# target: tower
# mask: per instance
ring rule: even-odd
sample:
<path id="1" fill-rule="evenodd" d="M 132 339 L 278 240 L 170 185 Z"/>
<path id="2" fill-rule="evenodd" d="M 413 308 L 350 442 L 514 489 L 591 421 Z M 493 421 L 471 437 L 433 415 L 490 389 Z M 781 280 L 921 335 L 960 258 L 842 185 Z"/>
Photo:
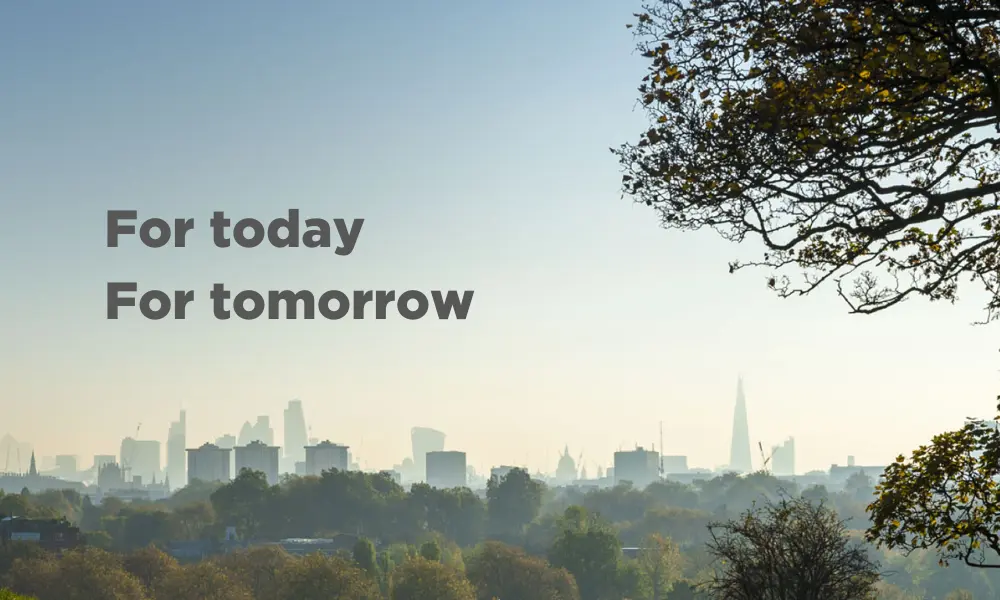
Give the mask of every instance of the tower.
<path id="1" fill-rule="evenodd" d="M 737 394 L 732 433 L 729 469 L 742 473 L 748 473 L 752 472 L 751 451 L 747 412 L 742 376 L 738 380 Z"/>
<path id="2" fill-rule="evenodd" d="M 30 464 L 29 471 L 28 475 L 32 477 L 37 477 L 38 475 L 36 465 L 36 461 L 34 452 L 32 451 L 30 460 Z"/>
<path id="3" fill-rule="evenodd" d="M 181 409 L 178 420 L 170 423 L 167 440 L 167 474 L 178 487 L 183 487 L 187 484 L 186 445 L 186 412 Z"/>
<path id="4" fill-rule="evenodd" d="M 283 414 L 284 438 L 284 456 L 291 462 L 289 472 L 294 472 L 294 462 L 305 462 L 305 446 L 309 445 L 307 429 L 301 400 L 290 400 Z"/>

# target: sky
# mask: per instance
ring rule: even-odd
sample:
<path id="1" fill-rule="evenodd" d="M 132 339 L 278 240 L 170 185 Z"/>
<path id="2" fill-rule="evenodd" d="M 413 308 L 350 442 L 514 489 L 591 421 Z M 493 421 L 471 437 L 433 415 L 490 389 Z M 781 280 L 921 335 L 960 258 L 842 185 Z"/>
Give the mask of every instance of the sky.
<path id="1" fill-rule="evenodd" d="M 765 287 L 766 272 L 727 273 L 729 260 L 756 256 L 759 246 L 734 246 L 710 234 L 663 231 L 654 212 L 621 197 L 619 168 L 608 148 L 636 138 L 645 122 L 634 101 L 644 67 L 624 26 L 639 5 L 595 0 L 536 2 L 304 2 L 288 5 L 260 0 L 150 3 L 109 0 L 101 3 L 11 2 L 0 4 L 0 297 L 0 431 L 32 443 L 39 455 L 76 454 L 87 467 L 93 454 L 116 454 L 125 435 L 165 440 L 168 422 L 187 409 L 189 448 L 213 440 L 261 414 L 270 415 L 281 444 L 281 410 L 294 397 L 302 400 L 312 436 L 348 445 L 366 468 L 388 468 L 410 454 L 409 428 L 429 425 L 447 432 L 447 449 L 464 450 L 477 470 L 510 463 L 551 472 L 564 445 L 592 472 L 611 465 L 614 450 L 658 445 L 662 421 L 664 453 L 688 455 L 690 465 L 712 468 L 728 461 L 737 376 L 745 380 L 751 441 L 768 447 L 795 436 L 798 471 L 825 469 L 853 454 L 859 464 L 883 464 L 974 416 L 993 416 L 999 389 L 997 327 L 970 325 L 983 315 L 973 289 L 956 305 L 912 301 L 877 316 L 850 315 L 831 288 L 805 299 L 781 300 Z M 468 320 L 216 321 L 206 294 L 214 282 L 235 290 L 474 289 Z M 213 211 L 270 221 L 294 207 L 308 217 L 366 219 L 353 254 L 339 257 L 330 249 L 214 248 L 207 224 Z M 196 290 L 187 320 L 147 321 L 131 308 L 116 322 L 104 318 L 107 281 L 137 281 L 141 289 Z M 118 248 L 105 247 L 106 211 L 136 209 L 141 218 L 195 218 L 187 248 L 145 248 L 132 236 Z"/>

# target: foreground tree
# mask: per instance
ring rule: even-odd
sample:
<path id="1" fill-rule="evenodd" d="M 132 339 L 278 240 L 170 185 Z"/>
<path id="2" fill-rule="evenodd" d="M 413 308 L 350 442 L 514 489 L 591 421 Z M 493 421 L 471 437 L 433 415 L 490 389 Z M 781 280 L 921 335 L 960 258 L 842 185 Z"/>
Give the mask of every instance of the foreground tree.
<path id="1" fill-rule="evenodd" d="M 507 541 L 520 540 L 526 527 L 538 516 L 542 502 L 545 486 L 542 482 L 531 478 L 526 469 L 514 468 L 501 478 L 491 477 L 487 484 L 487 509 L 490 536 Z"/>
<path id="2" fill-rule="evenodd" d="M 247 588 L 220 568 L 217 564 L 209 561 L 203 561 L 171 570 L 156 589 L 153 597 L 158 600 L 254 600 L 253 596 Z"/>
<path id="3" fill-rule="evenodd" d="M 617 534 L 607 523 L 578 506 L 572 506 L 566 510 L 559 524 L 561 531 L 556 537 L 549 551 L 549 560 L 554 566 L 563 568 L 573 575 L 579 589 L 580 597 L 584 600 L 601 600 L 615 596 L 623 587 L 620 568 L 622 556 L 621 543 Z"/>
<path id="4" fill-rule="evenodd" d="M 337 598 L 341 600 L 374 600 L 380 597 L 378 587 L 366 573 L 350 561 L 337 557 L 329 557 L 316 553 L 303 558 L 290 561 L 279 573 L 279 590 L 278 599 L 283 600 L 326 600 L 330 598 Z"/>
<path id="5" fill-rule="evenodd" d="M 476 600 L 475 591 L 464 575 L 440 562 L 427 560 L 421 557 L 415 557 L 407 561 L 393 572 L 391 600 Z"/>
<path id="6" fill-rule="evenodd" d="M 645 539 L 637 557 L 638 566 L 649 592 L 648 600 L 664 600 L 673 588 L 675 582 L 681 578 L 682 572 L 682 560 L 678 546 L 669 539 L 654 533 Z"/>
<path id="7" fill-rule="evenodd" d="M 784 296 L 807 293 L 831 280 L 854 312 L 869 313 L 888 308 L 913 295 L 954 301 L 960 276 L 977 280 L 990 292 L 986 320 L 996 318 L 1000 309 L 1000 203 L 1000 173 L 996 153 L 1000 145 L 1000 8 L 995 0 L 829 0 L 765 2 L 734 0 L 656 0 L 646 5 L 634 26 L 649 71 L 639 87 L 640 100 L 652 124 L 635 142 L 614 150 L 623 168 L 623 192 L 656 209 L 665 227 L 686 230 L 713 229 L 729 240 L 760 239 L 768 249 L 761 260 L 747 264 L 771 268 L 770 286 Z M 788 270 L 804 275 L 794 282 Z"/>
<path id="8" fill-rule="evenodd" d="M 147 596 L 140 581 L 124 569 L 119 558 L 105 551 L 91 548 L 86 548 L 65 553 L 60 556 L 16 561 L 8 574 L 8 582 L 13 591 L 44 600 L 146 600 Z"/>
<path id="9" fill-rule="evenodd" d="M 872 597 L 880 578 L 877 565 L 870 559 L 866 548 L 850 540 L 846 527 L 830 509 L 797 497 L 761 505 L 726 523 L 712 525 L 708 551 L 716 558 L 715 572 L 705 586 L 711 598 L 719 600 L 796 600 L 802 598 L 821 598 L 825 600 L 857 600 Z"/>
<path id="10" fill-rule="evenodd" d="M 901 455 L 887 468 L 876 488 L 876 499 L 867 507 L 873 523 L 867 532 L 868 539 L 882 546 L 909 552 L 918 549 L 932 549 L 939 552 L 941 565 L 956 559 L 970 566 L 1000 568 L 1000 439 L 1000 434 L 995 423 L 971 419 L 961 430 L 936 435 L 930 443 L 915 450 L 908 459 Z"/>
<path id="11" fill-rule="evenodd" d="M 226 572 L 231 579 L 247 589 L 255 600 L 277 600 L 279 596 L 279 574 L 294 558 L 279 546 L 253 546 L 249 548 L 229 553 L 215 559 L 217 564 Z"/>
<path id="12" fill-rule="evenodd" d="M 515 598 L 519 600 L 579 600 L 579 593 L 575 581 L 568 571 L 552 567 L 542 558 L 529 556 L 520 548 L 493 541 L 482 543 L 470 557 L 467 563 L 467 576 L 476 589 L 478 600 L 492 600 L 496 598 Z"/>

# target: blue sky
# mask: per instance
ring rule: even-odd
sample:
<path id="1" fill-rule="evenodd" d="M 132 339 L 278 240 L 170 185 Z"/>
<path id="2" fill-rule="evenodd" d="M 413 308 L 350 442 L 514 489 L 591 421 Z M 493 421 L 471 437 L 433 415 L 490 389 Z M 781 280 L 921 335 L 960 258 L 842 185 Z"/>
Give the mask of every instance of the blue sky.
<path id="1" fill-rule="evenodd" d="M 244 1 L 137 3 L 110 1 L 98 3 L 7 3 L 0 7 L 0 251 L 4 288 L 0 316 L 4 428 L 45 455 L 112 453 L 141 421 L 143 437 L 163 438 L 179 407 L 188 409 L 189 446 L 238 430 L 243 421 L 267 413 L 278 424 L 286 400 L 302 398 L 313 435 L 351 445 L 367 466 L 389 466 L 409 453 L 408 431 L 413 424 L 436 427 L 481 470 L 505 462 L 551 469 L 565 443 L 594 471 L 619 447 L 656 443 L 662 419 L 667 453 L 688 455 L 694 465 L 712 467 L 726 461 L 737 374 L 746 378 L 751 438 L 768 446 L 795 435 L 800 468 L 824 468 L 853 454 L 864 463 L 884 462 L 970 415 L 992 415 L 997 377 L 996 328 L 969 326 L 979 315 L 977 297 L 953 306 L 912 302 L 882 316 L 848 316 L 831 289 L 806 300 L 779 300 L 766 290 L 762 271 L 728 275 L 728 260 L 753 255 L 755 247 L 735 247 L 710 236 L 658 230 L 656 215 L 619 197 L 617 165 L 607 148 L 636 137 L 644 120 L 634 109 L 634 90 L 643 68 L 624 25 L 638 7 L 619 2 L 381 3 Z M 206 291 L 217 281 L 235 289 L 475 289 L 468 321 L 220 322 L 212 320 Z M 322 250 L 214 249 L 206 223 L 213 210 L 270 220 L 291 207 L 307 216 L 367 219 L 357 247 L 347 258 Z M 145 288 L 197 290 L 190 320 L 148 322 L 135 315 L 116 322 L 104 320 L 105 283 L 132 279 Z M 129 239 L 118 249 L 104 248 L 106 210 L 130 208 L 145 216 L 196 218 L 188 249 L 148 249 Z"/>

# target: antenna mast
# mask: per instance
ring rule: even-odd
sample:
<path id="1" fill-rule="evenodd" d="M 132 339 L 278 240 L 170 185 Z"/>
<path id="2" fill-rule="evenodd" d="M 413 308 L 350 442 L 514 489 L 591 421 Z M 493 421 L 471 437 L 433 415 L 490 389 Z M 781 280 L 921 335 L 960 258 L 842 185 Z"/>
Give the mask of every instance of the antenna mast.
<path id="1" fill-rule="evenodd" d="M 659 463 L 659 474 L 660 480 L 664 478 L 663 440 L 663 424 L 661 420 L 659 423 L 659 444 L 660 448 Z"/>

